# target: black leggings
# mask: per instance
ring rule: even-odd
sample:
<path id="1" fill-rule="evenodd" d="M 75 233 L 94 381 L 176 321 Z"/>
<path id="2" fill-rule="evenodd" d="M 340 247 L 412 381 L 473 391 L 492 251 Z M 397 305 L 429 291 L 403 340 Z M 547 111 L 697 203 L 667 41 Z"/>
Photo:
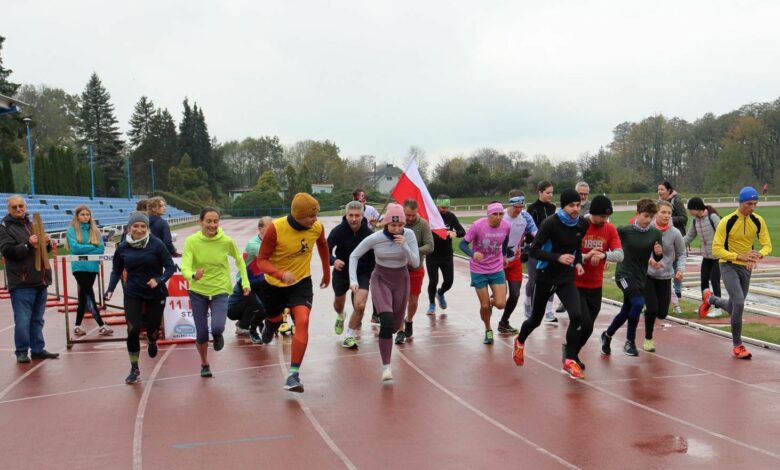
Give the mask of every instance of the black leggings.
<path id="1" fill-rule="evenodd" d="M 532 314 L 530 318 L 526 319 L 522 325 L 518 338 L 520 343 L 524 343 L 530 333 L 540 325 L 545 314 L 546 304 L 553 294 L 557 295 L 566 309 L 570 320 L 566 335 L 566 359 L 572 359 L 576 358 L 579 342 L 580 331 L 578 331 L 581 325 L 580 304 L 579 294 L 573 282 L 569 282 L 559 285 L 551 284 L 537 278 L 536 285 L 534 289 Z"/>
<path id="2" fill-rule="evenodd" d="M 713 294 L 717 297 L 721 296 L 719 259 L 711 259 L 703 258 L 700 269 L 701 290 L 703 291 L 710 288 L 710 281 L 712 287 L 711 287 Z"/>
<path id="3" fill-rule="evenodd" d="M 671 279 L 655 279 L 649 276 L 647 276 L 645 286 L 645 303 L 646 307 L 645 316 L 645 339 L 652 339 L 655 320 L 656 318 L 665 319 L 668 315 L 671 298 Z"/>
<path id="4" fill-rule="evenodd" d="M 78 287 L 78 302 L 75 326 L 81 326 L 87 306 L 91 303 L 90 314 L 91 312 L 98 325 L 102 327 L 104 323 L 100 315 L 97 302 L 94 293 L 93 288 L 94 282 L 97 276 L 97 272 L 74 271 L 73 275 L 76 280 Z"/>
<path id="5" fill-rule="evenodd" d="M 429 303 L 433 304 L 437 293 L 438 275 L 439 268 L 442 273 L 443 282 L 439 290 L 443 294 L 450 290 L 453 284 L 454 274 L 453 256 L 449 256 L 441 259 L 430 256 L 426 257 L 426 266 L 429 279 L 428 290 Z"/>
<path id="6" fill-rule="evenodd" d="M 594 325 L 600 311 L 602 303 L 602 288 L 578 288 L 580 299 L 582 325 L 577 350 L 577 354 L 584 347 L 593 331 Z"/>
<path id="7" fill-rule="evenodd" d="M 507 281 L 508 287 L 508 296 L 503 314 L 501 320 L 502 323 L 508 323 L 510 317 L 516 307 L 520 297 L 521 288 L 522 284 L 522 280 L 517 281 Z"/>
<path id="8" fill-rule="evenodd" d="M 130 297 L 124 297 L 125 314 L 127 325 L 127 349 L 129 353 L 138 353 L 140 350 L 140 335 L 142 324 L 146 327 L 147 333 L 147 338 L 151 341 L 156 341 L 161 322 L 165 304 L 165 299 L 150 300 Z"/>

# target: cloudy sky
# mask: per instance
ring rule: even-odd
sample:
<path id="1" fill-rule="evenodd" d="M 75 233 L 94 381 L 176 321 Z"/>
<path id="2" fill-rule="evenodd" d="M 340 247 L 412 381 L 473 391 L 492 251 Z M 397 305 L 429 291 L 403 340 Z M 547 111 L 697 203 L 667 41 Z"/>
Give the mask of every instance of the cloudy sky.
<path id="1" fill-rule="evenodd" d="M 570 159 L 609 143 L 614 125 L 660 113 L 694 120 L 705 112 L 724 113 L 751 102 L 772 101 L 780 97 L 780 27 L 780 1 L 677 1 L 634 2 L 622 0 L 472 1 L 353 1 L 137 0 L 130 2 L 35 0 L 5 6 L 0 34 L 6 37 L 2 56 L 15 82 L 45 84 L 79 94 L 95 70 L 111 94 L 123 131 L 137 99 L 144 94 L 179 118 L 185 95 L 203 107 L 211 134 L 221 141 L 277 134 L 286 145 L 302 139 L 331 139 L 341 147 L 343 156 L 373 155 L 400 162 L 410 145 L 420 146 L 432 160 L 485 147 L 547 155 L 555 160 Z"/>

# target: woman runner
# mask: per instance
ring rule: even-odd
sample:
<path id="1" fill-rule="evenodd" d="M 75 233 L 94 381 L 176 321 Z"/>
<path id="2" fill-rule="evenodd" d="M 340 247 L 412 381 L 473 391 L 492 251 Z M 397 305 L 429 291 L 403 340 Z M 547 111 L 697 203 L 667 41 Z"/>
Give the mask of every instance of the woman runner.
<path id="1" fill-rule="evenodd" d="M 721 280 L 719 261 L 713 254 L 713 243 L 716 229 L 721 219 L 716 209 L 710 205 L 705 205 L 701 198 L 695 197 L 688 200 L 687 207 L 693 218 L 693 223 L 684 238 L 685 245 L 687 246 L 698 237 L 700 237 L 702 250 L 702 260 L 700 268 L 700 277 L 702 296 L 706 290 L 710 289 L 716 297 L 720 297 L 721 293 L 720 278 Z M 707 312 L 706 318 L 716 318 L 723 314 L 721 309 L 716 307 Z"/>

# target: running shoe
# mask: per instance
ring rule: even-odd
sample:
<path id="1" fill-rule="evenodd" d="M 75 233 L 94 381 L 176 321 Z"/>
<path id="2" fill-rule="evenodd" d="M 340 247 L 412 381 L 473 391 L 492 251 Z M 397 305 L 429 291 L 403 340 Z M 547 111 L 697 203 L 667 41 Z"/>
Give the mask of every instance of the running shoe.
<path id="1" fill-rule="evenodd" d="M 655 352 L 655 347 L 654 340 L 652 339 L 645 339 L 643 345 L 643 350 L 649 352 Z"/>
<path id="2" fill-rule="evenodd" d="M 212 377 L 213 375 L 210 369 L 210 365 L 203 365 L 201 366 L 200 375 L 201 377 L 206 378 Z"/>
<path id="3" fill-rule="evenodd" d="M 399 331 L 396 336 L 395 340 L 395 344 L 397 345 L 404 344 L 406 340 L 406 336 L 404 331 Z"/>
<path id="4" fill-rule="evenodd" d="M 544 323 L 553 324 L 557 324 L 558 320 L 556 316 L 555 316 L 553 312 L 547 312 L 545 315 L 544 319 Z"/>
<path id="5" fill-rule="evenodd" d="M 20 353 L 16 354 L 16 362 L 19 363 L 29 363 L 31 362 L 31 358 L 25 353 Z"/>
<path id="6" fill-rule="evenodd" d="M 274 323 L 266 319 L 264 320 L 264 324 L 263 328 L 261 332 L 261 338 L 263 343 L 267 344 L 271 342 L 273 338 L 275 333 L 279 326 L 279 323 Z"/>
<path id="7" fill-rule="evenodd" d="M 583 372 L 586 368 L 585 364 L 581 361 L 579 357 L 577 355 L 574 360 Z"/>
<path id="8" fill-rule="evenodd" d="M 705 318 L 707 315 L 711 307 L 710 300 L 713 294 L 711 290 L 707 289 L 702 293 L 703 300 L 698 309 L 699 318 Z"/>
<path id="9" fill-rule="evenodd" d="M 140 372 L 139 368 L 135 367 L 132 367 L 129 374 L 126 378 L 125 381 L 126 384 L 132 384 L 140 382 Z"/>
<path id="10" fill-rule="evenodd" d="M 342 335 L 344 328 L 344 324 L 345 316 L 342 312 L 342 314 L 337 314 L 337 318 L 335 322 L 334 329 L 334 333 L 335 331 L 336 335 Z"/>
<path id="11" fill-rule="evenodd" d="M 291 392 L 302 393 L 304 392 L 304 387 L 299 378 L 299 375 L 296 371 L 295 373 L 291 373 L 288 377 L 284 386 L 284 389 Z"/>
<path id="12" fill-rule="evenodd" d="M 611 355 L 611 340 L 612 338 L 608 335 L 606 331 L 603 331 L 600 337 L 601 347 L 601 353 L 604 355 Z"/>
<path id="13" fill-rule="evenodd" d="M 753 355 L 749 352 L 748 352 L 744 345 L 740 344 L 740 345 L 735 347 L 732 349 L 732 353 L 735 358 L 742 359 L 751 359 Z"/>
<path id="14" fill-rule="evenodd" d="M 563 304 L 560 304 L 555 311 L 557 313 L 561 313 L 566 312 L 566 310 Z"/>
<path id="15" fill-rule="evenodd" d="M 494 335 L 492 330 L 486 330 L 485 335 L 483 342 L 483 344 L 488 345 L 490 345 L 494 344 Z"/>
<path id="16" fill-rule="evenodd" d="M 79 326 L 75 326 L 73 332 L 75 336 L 82 336 L 86 335 L 86 331 L 85 331 Z"/>
<path id="17" fill-rule="evenodd" d="M 213 335 L 213 347 L 215 351 L 219 351 L 223 349 L 224 345 L 224 338 L 222 334 L 217 334 L 219 335 Z"/>
<path id="18" fill-rule="evenodd" d="M 407 322 L 409 321 L 405 322 L 405 326 L 404 330 L 406 338 L 411 338 L 413 335 L 413 322 Z"/>
<path id="19" fill-rule="evenodd" d="M 573 360 L 574 360 L 580 368 L 580 369 L 584 371 L 586 367 L 584 363 L 583 363 L 577 355 Z M 562 343 L 562 362 L 564 362 L 567 360 L 566 353 L 566 343 Z"/>
<path id="20" fill-rule="evenodd" d="M 674 310 L 675 314 L 681 315 L 683 312 L 680 306 L 679 305 L 675 305 L 677 306 L 674 306 Z"/>
<path id="21" fill-rule="evenodd" d="M 577 362 L 571 359 L 566 359 L 563 363 L 562 372 L 566 374 L 573 379 L 584 379 L 584 374 L 581 369 Z"/>
<path id="22" fill-rule="evenodd" d="M 373 313 L 371 317 L 371 323 L 374 324 L 379 325 L 380 323 L 380 318 L 378 314 L 377 313 Z"/>
<path id="23" fill-rule="evenodd" d="M 436 311 L 436 304 L 434 303 L 430 303 L 428 308 L 426 312 L 427 315 L 434 315 Z"/>
<path id="24" fill-rule="evenodd" d="M 355 338 L 351 336 L 347 336 L 343 341 L 341 344 L 342 347 L 348 349 L 358 349 L 358 344 L 355 339 Z"/>
<path id="25" fill-rule="evenodd" d="M 623 351 L 625 355 L 632 356 L 638 356 L 638 351 L 636 347 L 635 342 L 628 339 L 624 345 Z"/>
<path id="26" fill-rule="evenodd" d="M 114 334 L 114 330 L 105 325 L 99 328 L 99 335 L 108 336 L 112 335 Z"/>
<path id="27" fill-rule="evenodd" d="M 393 380 L 393 376 L 391 366 L 389 365 L 385 365 L 384 367 L 383 365 L 382 379 L 383 383 L 385 381 L 389 381 Z"/>
<path id="28" fill-rule="evenodd" d="M 236 326 L 235 333 L 238 336 L 246 336 L 250 334 L 250 330 L 246 329 Z"/>
<path id="29" fill-rule="evenodd" d="M 150 358 L 153 358 L 157 356 L 158 350 L 156 339 L 149 339 L 148 344 L 148 354 Z"/>
<path id="30" fill-rule="evenodd" d="M 514 361 L 517 366 L 522 366 L 524 363 L 524 344 L 520 343 L 518 338 L 515 338 L 514 344 L 513 357 L 512 355 Z"/>
<path id="31" fill-rule="evenodd" d="M 252 329 L 254 330 L 250 330 L 249 335 L 252 343 L 255 344 L 263 344 L 263 341 L 261 336 L 257 331 L 257 330 Z"/>
<path id="32" fill-rule="evenodd" d="M 498 327 L 498 332 L 504 334 L 513 334 L 515 335 L 519 333 L 519 330 L 513 327 L 508 323 L 510 322 L 499 322 Z"/>
<path id="33" fill-rule="evenodd" d="M 447 303 L 444 294 L 441 293 L 440 290 L 437 290 L 437 300 L 441 309 L 444 310 L 448 309 L 447 308 Z"/>
<path id="34" fill-rule="evenodd" d="M 707 314 L 707 318 L 718 318 L 724 315 L 723 311 L 719 308 L 714 308 Z"/>

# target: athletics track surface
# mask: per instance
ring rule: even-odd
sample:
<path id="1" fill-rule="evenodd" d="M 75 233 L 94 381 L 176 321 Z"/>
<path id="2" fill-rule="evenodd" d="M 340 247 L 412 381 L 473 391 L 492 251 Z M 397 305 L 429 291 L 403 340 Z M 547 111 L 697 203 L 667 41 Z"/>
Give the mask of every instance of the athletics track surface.
<path id="1" fill-rule="evenodd" d="M 65 350 L 63 315 L 52 308 L 46 313 L 47 350 L 63 352 L 61 359 L 16 365 L 13 355 L 13 323 L 9 299 L 0 302 L 0 452 L 4 469 L 102 468 L 165 469 L 230 468 L 566 468 L 780 468 L 780 354 L 752 347 L 753 361 L 738 361 L 729 357 L 730 340 L 672 324 L 656 328 L 657 353 L 631 358 L 620 353 L 624 330 L 614 337 L 612 357 L 600 356 L 597 338 L 616 310 L 605 304 L 584 355 L 587 380 L 575 382 L 560 373 L 560 344 L 565 332 L 564 313 L 560 327 L 542 325 L 526 343 L 526 365 L 518 369 L 511 360 L 511 337 L 498 335 L 494 346 L 483 346 L 477 299 L 468 283 L 468 264 L 457 259 L 454 290 L 448 294 L 448 315 L 425 316 L 425 292 L 415 322 L 415 336 L 393 351 L 393 384 L 381 384 L 377 343 L 366 316 L 359 351 L 342 350 L 333 331 L 332 290 L 316 288 L 309 346 L 300 374 L 307 391 L 300 396 L 281 389 L 290 354 L 290 337 L 258 347 L 235 335 L 229 321 L 224 351 L 209 354 L 215 378 L 199 378 L 199 360 L 191 344 L 162 347 L 156 360 L 149 359 L 142 347 L 140 384 L 129 386 L 122 382 L 129 369 L 124 343 L 81 344 Z M 254 233 L 255 220 L 223 221 L 223 226 L 241 247 Z M 313 262 L 314 284 L 318 285 L 321 271 L 318 260 Z M 178 248 L 195 228 L 179 230 Z M 94 336 L 96 324 L 88 319 L 85 324 Z M 324 218 L 327 229 L 334 227 L 335 218 Z M 516 310 L 513 323 L 519 327 L 521 312 Z"/>

